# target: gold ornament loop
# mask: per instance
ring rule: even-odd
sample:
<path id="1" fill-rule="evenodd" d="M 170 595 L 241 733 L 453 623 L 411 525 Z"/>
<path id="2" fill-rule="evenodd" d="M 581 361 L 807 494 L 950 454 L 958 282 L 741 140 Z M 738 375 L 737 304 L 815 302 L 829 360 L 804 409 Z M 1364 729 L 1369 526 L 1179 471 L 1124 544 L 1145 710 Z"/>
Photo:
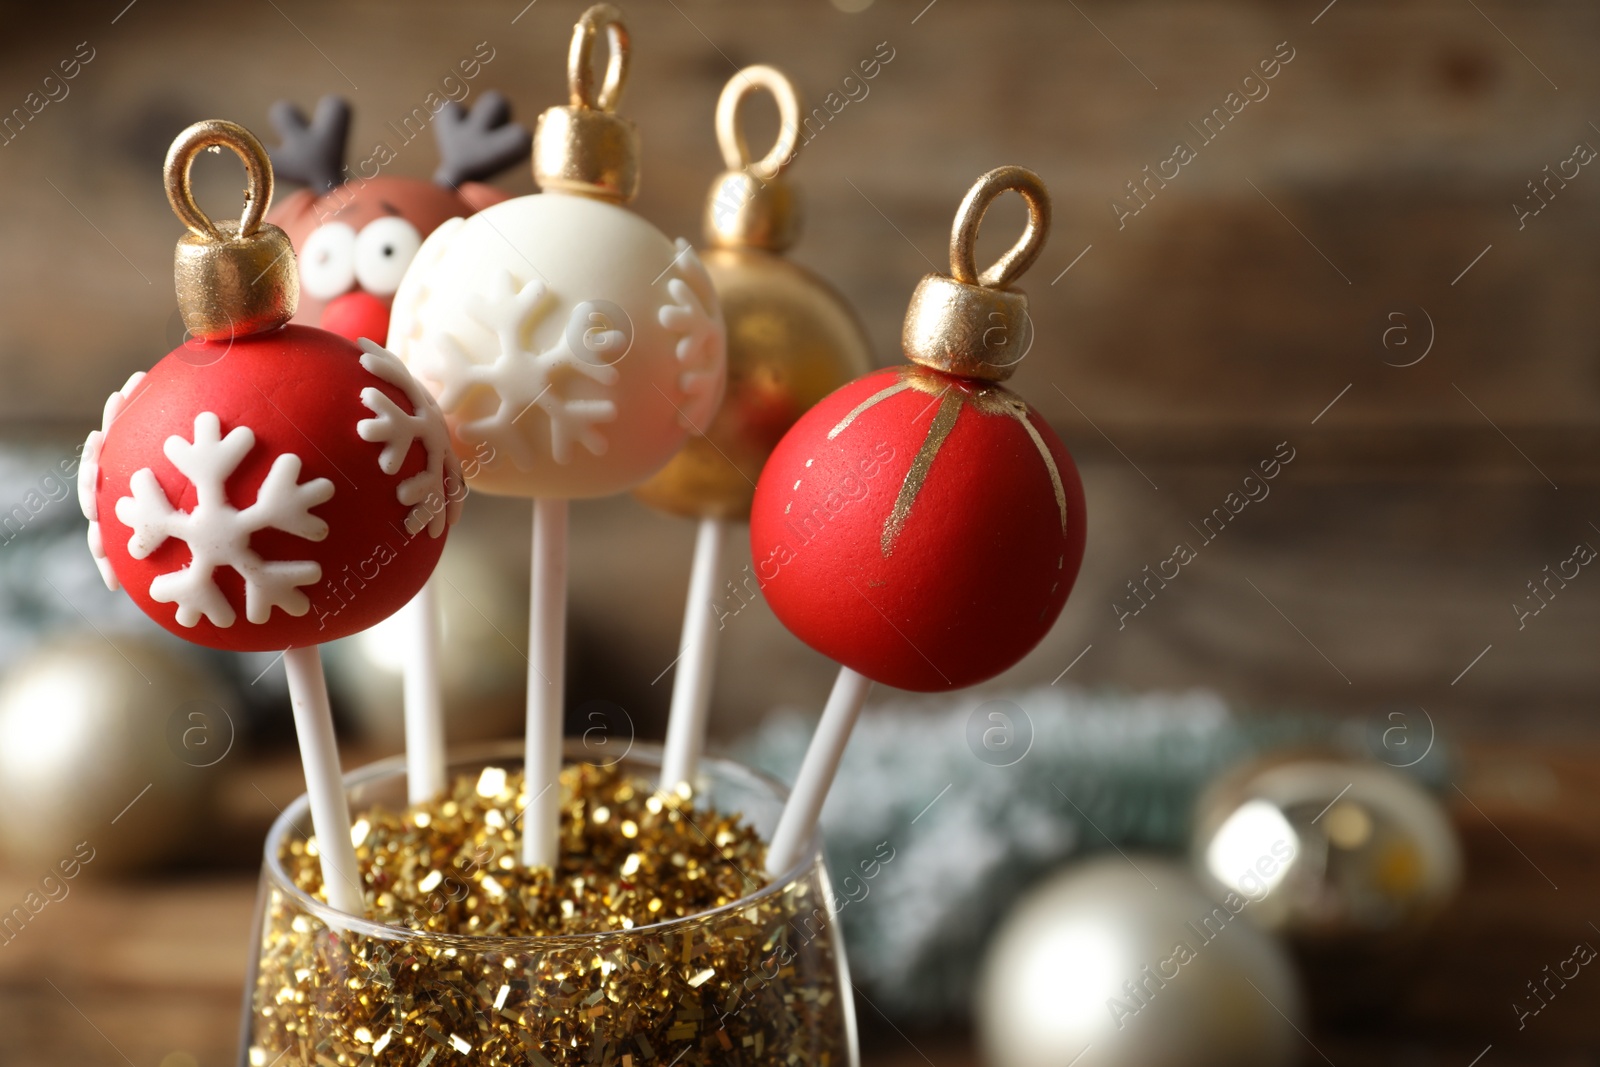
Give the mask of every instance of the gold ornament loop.
<path id="1" fill-rule="evenodd" d="M 715 119 L 716 136 L 728 171 L 748 170 L 762 181 L 776 179 L 797 154 L 800 123 L 798 94 L 792 81 L 777 68 L 762 64 L 747 67 L 737 73 L 725 86 L 719 98 Z M 780 124 L 777 140 L 761 160 L 752 162 L 748 144 L 738 120 L 739 106 L 750 93 L 763 89 L 771 94 L 779 110 Z"/>
<path id="2" fill-rule="evenodd" d="M 282 229 L 264 220 L 273 193 L 273 174 L 268 155 L 257 138 L 242 126 L 225 120 L 204 120 L 185 129 L 171 145 L 164 164 L 164 185 L 173 210 L 188 230 L 176 244 L 173 273 L 180 311 L 187 331 L 200 341 L 229 339 L 273 329 L 289 321 L 296 311 L 299 292 L 298 266 L 290 241 Z M 228 147 L 242 159 L 247 175 L 246 203 L 240 220 L 212 220 L 195 202 L 190 184 L 190 168 L 197 153 L 210 146 Z"/>
<path id="3" fill-rule="evenodd" d="M 575 25 L 569 50 L 568 67 L 570 102 L 573 107 L 615 112 L 627 78 L 630 61 L 629 35 L 620 10 L 611 4 L 601 3 L 587 9 Z M 609 51 L 604 80 L 597 98 L 594 93 L 592 59 L 595 40 L 601 29 L 605 31 L 609 46 Z"/>
<path id="4" fill-rule="evenodd" d="M 568 60 L 570 104 L 547 109 L 536 124 L 531 162 L 535 180 L 544 191 L 586 196 L 618 204 L 631 200 L 638 190 L 640 146 L 636 127 L 615 112 L 626 79 L 630 55 L 628 33 L 619 9 L 604 3 L 591 6 L 575 24 Z M 596 98 L 591 60 L 596 37 L 604 29 L 611 47 L 603 84 Z"/>
<path id="5" fill-rule="evenodd" d="M 951 276 L 927 274 L 913 292 L 902 330 L 902 349 L 914 363 L 976 380 L 998 382 L 1008 379 L 1033 345 L 1033 328 L 1024 292 L 1009 286 L 1039 257 L 1050 223 L 1050 195 L 1036 174 L 1018 166 L 1004 166 L 986 173 L 969 189 L 957 212 L 951 236 Z M 1016 190 L 1028 204 L 1029 220 L 1021 239 L 995 263 L 980 275 L 975 266 L 975 249 L 978 231 L 987 208 L 1003 191 Z"/>
<path id="6" fill-rule="evenodd" d="M 246 199 L 237 232 L 240 237 L 252 237 L 259 229 L 272 200 L 274 179 L 267 153 L 257 138 L 241 125 L 225 120 L 213 119 L 195 123 L 183 131 L 170 147 L 164 165 L 164 180 L 167 196 L 176 215 L 196 237 L 213 241 L 224 239 L 217 225 L 195 202 L 190 183 L 190 169 L 198 152 L 213 146 L 227 147 L 238 155 L 245 168 L 247 179 Z"/>
<path id="7" fill-rule="evenodd" d="M 1051 206 L 1048 192 L 1036 173 L 1018 166 L 1003 166 L 987 172 L 970 188 L 957 211 L 951 235 L 950 260 L 952 277 L 961 283 L 1004 290 L 1033 264 L 1042 250 L 1050 226 Z M 1018 191 L 1028 206 L 1028 222 L 1023 234 L 1012 248 L 980 274 L 975 263 L 977 236 L 985 213 L 996 198 L 1006 191 Z"/>

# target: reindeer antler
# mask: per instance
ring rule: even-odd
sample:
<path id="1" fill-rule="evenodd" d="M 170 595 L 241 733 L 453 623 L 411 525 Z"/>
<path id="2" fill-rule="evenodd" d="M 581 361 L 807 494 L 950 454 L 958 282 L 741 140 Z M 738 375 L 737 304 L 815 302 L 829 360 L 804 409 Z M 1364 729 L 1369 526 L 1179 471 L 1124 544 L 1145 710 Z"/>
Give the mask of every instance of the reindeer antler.
<path id="1" fill-rule="evenodd" d="M 435 118 L 434 123 L 441 161 L 433 177 L 434 183 L 454 187 L 464 182 L 485 180 L 526 158 L 531 151 L 531 135 L 525 127 L 510 121 L 510 104 L 499 92 L 490 91 L 483 94 L 469 112 L 453 101 L 446 104 Z"/>
<path id="2" fill-rule="evenodd" d="M 351 115 L 350 103 L 340 97 L 329 95 L 319 100 L 312 120 L 308 122 L 303 112 L 291 102 L 281 99 L 270 108 L 269 118 L 284 143 L 269 149 L 269 156 L 277 177 L 303 184 L 320 196 L 344 183 L 344 156 Z"/>

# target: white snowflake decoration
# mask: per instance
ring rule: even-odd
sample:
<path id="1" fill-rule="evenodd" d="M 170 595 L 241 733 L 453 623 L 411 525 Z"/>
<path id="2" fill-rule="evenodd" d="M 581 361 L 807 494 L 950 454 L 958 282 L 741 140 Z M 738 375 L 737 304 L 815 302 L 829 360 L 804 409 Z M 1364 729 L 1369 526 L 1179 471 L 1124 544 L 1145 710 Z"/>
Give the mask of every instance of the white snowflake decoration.
<path id="1" fill-rule="evenodd" d="M 109 395 L 104 408 L 101 428 L 90 432 L 86 437 L 79 470 L 78 491 L 80 507 L 89 524 L 88 545 L 103 580 L 110 591 L 117 591 L 121 586 L 104 551 L 102 530 L 99 522 L 97 498 L 99 479 L 99 463 L 105 437 L 114 421 L 123 411 L 137 385 L 144 379 L 146 371 L 134 372 L 120 390 Z"/>
<path id="2" fill-rule="evenodd" d="M 393 353 L 365 338 L 358 341 L 363 351 L 361 366 L 376 377 L 402 391 L 413 410 L 409 414 L 378 388 L 370 386 L 361 391 L 361 401 L 375 416 L 358 422 L 357 433 L 365 441 L 383 443 L 378 466 L 387 476 L 397 474 L 415 442 L 422 442 L 427 461 L 424 469 L 400 482 L 396 493 L 401 504 L 413 507 L 406 524 L 407 534 L 413 536 L 425 527 L 434 539 L 459 517 L 461 498 L 459 488 L 452 494 L 450 486 L 462 486 L 462 475 L 450 446 L 447 426 L 437 403 Z"/>
<path id="3" fill-rule="evenodd" d="M 530 470 L 537 459 L 516 422 L 535 405 L 545 413 L 550 424 L 552 458 L 559 463 L 569 462 L 575 442 L 596 456 L 606 453 L 608 442 L 596 425 L 614 420 L 618 414 L 614 400 L 573 396 L 565 386 L 574 374 L 605 387 L 616 383 L 619 373 L 615 366 L 582 358 L 566 345 L 567 329 L 550 350 L 536 351 L 525 341 L 545 313 L 547 288 L 535 278 L 518 288 L 515 278 L 507 271 L 488 294 L 473 297 L 466 309 L 470 318 L 496 337 L 499 349 L 492 363 L 477 363 L 453 333 L 425 329 L 416 360 L 418 375 L 438 384 L 438 403 L 445 412 L 456 413 L 482 388 L 491 392 L 495 409 L 484 415 L 460 419 L 456 432 L 466 441 L 487 443 L 509 455 L 520 470 Z M 625 332 L 613 330 L 603 332 L 592 350 L 604 357 L 629 341 Z M 588 323 L 575 324 L 581 335 Z M 583 315 L 581 304 L 572 315 Z"/>
<path id="4" fill-rule="evenodd" d="M 680 425 L 701 434 L 715 411 L 723 369 L 724 338 L 722 325 L 717 321 L 714 295 L 709 308 L 701 301 L 685 277 L 673 277 L 668 282 L 668 292 L 672 302 L 659 309 L 659 322 L 668 330 L 681 335 L 674 351 L 680 364 L 679 386 L 689 399 L 680 408 Z M 675 260 L 685 275 L 696 280 L 703 291 L 714 294 L 714 287 L 702 263 L 686 240 L 680 237 L 676 241 L 677 253 Z"/>
<path id="5" fill-rule="evenodd" d="M 210 411 L 195 416 L 193 443 L 176 434 L 164 441 L 163 453 L 194 487 L 197 501 L 191 512 L 174 510 L 151 468 L 140 468 L 129 481 L 132 494 L 116 501 L 116 516 L 133 531 L 127 546 L 131 557 L 144 560 L 170 537 L 186 542 L 193 558 L 184 568 L 155 577 L 148 590 L 153 601 L 177 604 L 176 621 L 191 628 L 203 617 L 218 627 L 231 627 L 237 614 L 214 579 L 217 568 L 230 567 L 245 579 L 247 621 L 258 624 L 266 623 L 274 606 L 293 616 L 305 615 L 311 604 L 300 588 L 321 580 L 321 564 L 310 560 L 265 561 L 249 547 L 252 533 L 273 528 L 315 542 L 328 536 L 328 524 L 309 510 L 334 496 L 334 484 L 325 477 L 299 483 L 302 463 L 297 454 L 278 454 L 251 505 L 238 510 L 227 500 L 226 483 L 255 445 L 255 432 L 241 424 L 222 436 L 220 418 Z"/>

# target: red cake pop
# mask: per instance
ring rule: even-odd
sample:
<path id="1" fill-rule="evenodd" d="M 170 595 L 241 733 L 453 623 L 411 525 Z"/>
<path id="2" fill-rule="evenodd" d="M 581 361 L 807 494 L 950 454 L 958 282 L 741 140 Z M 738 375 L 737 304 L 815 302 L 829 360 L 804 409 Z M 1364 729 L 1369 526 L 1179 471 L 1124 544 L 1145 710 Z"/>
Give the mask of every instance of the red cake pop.
<path id="1" fill-rule="evenodd" d="M 288 325 L 298 299 L 297 263 L 286 233 L 265 221 L 274 181 L 266 152 L 251 133 L 235 123 L 214 120 L 191 125 L 172 144 L 163 169 L 168 199 L 190 232 L 178 241 L 174 267 L 180 310 L 191 339 L 146 373 L 135 374 L 106 404 L 103 427 L 87 436 L 80 473 L 80 503 L 90 523 L 89 544 L 108 586 L 123 589 L 161 626 L 195 643 L 231 650 L 282 650 L 327 901 L 345 913 L 366 910 L 318 645 L 374 624 L 401 606 L 423 585 L 438 560 L 464 488 L 440 410 L 395 356 L 370 341 L 354 342 L 317 328 Z M 225 146 L 241 157 L 249 181 L 243 218 L 215 223 L 196 206 L 190 189 L 189 168 L 201 149 Z"/>
<path id="2" fill-rule="evenodd" d="M 786 626 L 809 645 L 873 680 L 913 691 L 949 690 L 982 682 L 1014 664 L 1041 640 L 1061 611 L 1081 563 L 1085 534 L 1082 487 L 1071 457 L 1051 427 L 1023 400 L 1002 386 L 1034 340 L 1024 294 L 1007 286 L 1037 258 L 1048 226 L 1049 200 L 1036 175 L 1008 166 L 986 174 L 968 193 L 955 219 L 950 247 L 953 276 L 925 276 L 912 299 L 901 340 L 913 365 L 874 372 L 836 391 L 803 416 L 776 447 L 759 480 L 751 522 L 751 548 L 766 599 Z M 980 277 L 972 260 L 977 231 L 989 202 L 1008 188 L 1023 194 L 1030 211 L 1028 229 L 1015 247 Z"/>
<path id="3" fill-rule="evenodd" d="M 912 297 L 901 339 L 913 366 L 876 372 L 838 390 L 802 416 L 777 446 L 759 478 L 751 518 L 752 553 L 768 604 L 797 636 L 842 665 L 768 848 L 767 872 L 777 878 L 810 854 L 823 805 L 854 725 L 874 680 L 911 690 L 946 690 L 984 681 L 1015 663 L 1038 643 L 1058 616 L 1081 564 L 1085 534 L 1082 485 L 1066 448 L 1038 414 L 1000 384 L 1032 347 L 1033 335 L 1024 294 L 1008 287 L 1037 258 L 1049 226 L 1049 196 L 1037 176 L 1021 167 L 1001 167 L 980 177 L 958 208 L 951 240 L 952 277 L 926 275 Z M 980 276 L 973 261 L 977 232 L 988 205 L 1005 190 L 1016 190 L 1028 204 L 1029 224 L 1018 243 Z"/>
<path id="4" fill-rule="evenodd" d="M 231 123 L 209 121 L 186 130 L 168 155 L 169 199 L 190 231 L 180 242 L 176 268 L 180 305 L 192 339 L 127 383 L 106 405 L 104 425 L 86 441 L 80 491 L 93 550 L 109 586 L 122 588 L 160 625 L 194 643 L 230 650 L 276 650 L 320 644 L 371 626 L 405 604 L 433 571 L 464 487 L 438 406 L 395 357 L 371 342 L 356 343 L 321 329 L 286 324 L 297 299 L 296 263 L 283 231 L 261 221 L 270 201 L 272 176 L 264 152 L 248 131 Z M 245 160 L 253 192 L 240 222 L 214 222 L 196 207 L 188 186 L 188 165 L 201 147 L 226 144 Z"/>

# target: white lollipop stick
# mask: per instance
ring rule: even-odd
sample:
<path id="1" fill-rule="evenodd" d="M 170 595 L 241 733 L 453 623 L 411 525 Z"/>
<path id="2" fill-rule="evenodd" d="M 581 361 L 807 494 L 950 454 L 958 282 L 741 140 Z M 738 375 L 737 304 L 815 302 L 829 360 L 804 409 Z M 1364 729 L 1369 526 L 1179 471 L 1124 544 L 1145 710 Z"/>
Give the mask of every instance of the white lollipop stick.
<path id="1" fill-rule="evenodd" d="M 768 848 L 766 871 L 773 878 L 781 876 L 805 858 L 815 838 L 823 805 L 855 723 L 873 683 L 870 679 L 846 667 L 841 666 L 817 729 L 807 749 L 795 783 Z"/>
<path id="2" fill-rule="evenodd" d="M 568 500 L 541 498 L 534 501 L 530 601 L 530 668 L 528 676 L 525 763 L 526 806 L 523 813 L 522 861 L 525 865 L 555 867 L 559 856 L 560 808 L 559 774 L 561 769 L 564 705 L 564 666 L 567 577 Z"/>
<path id="3" fill-rule="evenodd" d="M 699 523 L 664 747 L 660 789 L 671 792 L 681 783 L 693 783 L 704 746 L 718 643 L 718 632 L 713 604 L 720 575 L 725 524 L 717 518 L 704 518 Z"/>
<path id="4" fill-rule="evenodd" d="M 351 819 L 343 785 L 328 695 L 318 646 L 288 649 L 284 657 L 291 702 L 327 902 L 336 909 L 359 917 L 365 913 L 359 870 L 351 837 Z"/>
<path id="5" fill-rule="evenodd" d="M 431 576 L 402 611 L 401 624 L 404 629 L 403 697 L 408 799 L 411 805 L 423 804 L 440 796 L 446 788 L 445 734 L 442 693 L 439 672 L 440 634 L 436 577 Z"/>

